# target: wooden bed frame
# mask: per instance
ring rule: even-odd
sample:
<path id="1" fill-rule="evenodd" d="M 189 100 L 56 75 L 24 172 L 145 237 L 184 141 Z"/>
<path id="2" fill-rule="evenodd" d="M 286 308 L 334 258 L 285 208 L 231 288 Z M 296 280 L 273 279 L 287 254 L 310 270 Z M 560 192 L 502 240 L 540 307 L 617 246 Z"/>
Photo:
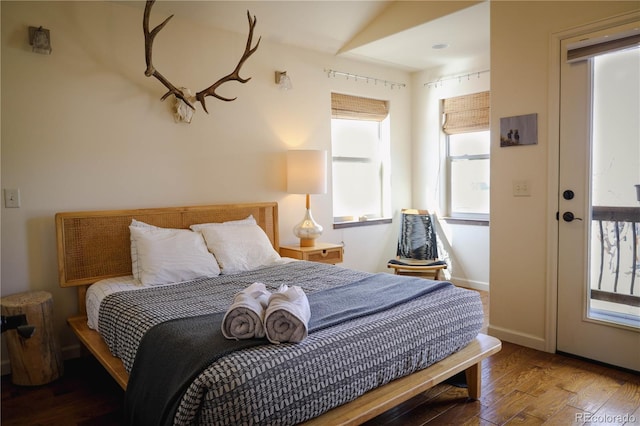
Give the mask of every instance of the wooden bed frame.
<path id="1" fill-rule="evenodd" d="M 85 301 L 87 287 L 104 278 L 131 275 L 130 238 L 128 227 L 132 219 L 167 228 L 188 228 L 191 224 L 216 222 L 243 219 L 252 214 L 257 222 L 265 231 L 275 249 L 279 250 L 278 227 L 278 207 L 276 202 L 263 203 L 253 203 L 127 210 L 118 210 L 57 213 L 55 219 L 56 227 L 60 287 L 76 287 L 78 298 L 78 315 L 69 318 L 68 323 L 80 341 L 98 360 L 122 388 L 126 390 L 128 375 L 120 359 L 113 356 L 105 343 L 97 332 L 88 328 Z M 373 390 L 351 402 L 336 408 L 306 423 L 310 425 L 331 424 L 360 424 L 465 370 L 468 384 L 469 398 L 476 399 L 480 397 L 481 385 L 481 361 L 501 349 L 501 342 L 497 339 L 481 334 L 466 347 L 430 367 Z"/>

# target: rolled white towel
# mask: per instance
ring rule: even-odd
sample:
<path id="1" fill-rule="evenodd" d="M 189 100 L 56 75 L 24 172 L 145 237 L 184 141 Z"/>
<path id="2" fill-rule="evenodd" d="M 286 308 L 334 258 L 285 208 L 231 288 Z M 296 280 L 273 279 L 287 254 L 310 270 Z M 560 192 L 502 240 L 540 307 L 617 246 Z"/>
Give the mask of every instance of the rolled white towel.
<path id="1" fill-rule="evenodd" d="M 221 329 L 225 338 L 238 340 L 242 339 L 261 338 L 265 336 L 264 323 L 263 325 L 265 311 L 271 294 L 266 288 L 263 283 L 256 282 L 236 294 L 234 298 L 233 302 L 225 314 L 222 323 Z"/>
<path id="2" fill-rule="evenodd" d="M 306 338 L 308 334 L 307 326 L 311 315 L 308 299 L 303 290 L 297 286 L 290 286 L 282 285 L 277 292 L 272 294 L 269 299 L 269 303 L 265 313 L 264 323 L 268 340 L 273 343 L 299 342 Z"/>

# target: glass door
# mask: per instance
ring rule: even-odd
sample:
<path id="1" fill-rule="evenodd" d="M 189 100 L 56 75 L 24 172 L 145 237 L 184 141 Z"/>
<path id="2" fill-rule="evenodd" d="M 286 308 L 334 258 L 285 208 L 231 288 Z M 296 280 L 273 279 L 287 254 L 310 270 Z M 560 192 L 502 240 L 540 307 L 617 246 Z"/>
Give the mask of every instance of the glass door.
<path id="1" fill-rule="evenodd" d="M 638 31 L 638 22 L 562 41 L 560 128 L 560 149 L 558 235 L 558 316 L 557 350 L 619 366 L 640 371 L 640 264 L 639 242 L 640 202 L 635 187 L 640 181 L 640 49 L 628 40 L 629 32 Z"/>

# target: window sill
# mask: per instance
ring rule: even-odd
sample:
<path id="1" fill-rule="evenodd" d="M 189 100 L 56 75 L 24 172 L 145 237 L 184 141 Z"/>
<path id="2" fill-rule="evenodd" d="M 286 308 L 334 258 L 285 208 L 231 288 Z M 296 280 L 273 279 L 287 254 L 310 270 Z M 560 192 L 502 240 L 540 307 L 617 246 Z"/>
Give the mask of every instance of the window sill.
<path id="1" fill-rule="evenodd" d="M 355 221 L 335 222 L 333 225 L 333 229 L 340 229 L 354 227 L 366 226 L 392 223 L 392 218 L 380 218 L 378 219 L 370 219 L 359 221 Z"/>
<path id="2" fill-rule="evenodd" d="M 441 219 L 445 221 L 446 223 L 451 224 L 461 225 L 482 226 L 489 226 L 490 224 L 489 219 L 472 219 L 462 218 L 442 217 Z"/>

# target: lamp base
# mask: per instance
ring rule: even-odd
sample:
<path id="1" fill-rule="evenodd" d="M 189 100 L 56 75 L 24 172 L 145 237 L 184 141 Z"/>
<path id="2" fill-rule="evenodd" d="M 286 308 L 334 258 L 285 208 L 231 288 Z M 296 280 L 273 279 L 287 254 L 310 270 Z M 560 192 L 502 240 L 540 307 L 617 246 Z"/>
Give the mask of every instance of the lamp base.
<path id="1" fill-rule="evenodd" d="M 315 221 L 312 216 L 310 209 L 307 208 L 305 216 L 301 222 L 294 227 L 294 233 L 300 240 L 300 247 L 312 247 L 315 245 L 315 241 L 322 233 L 323 227 L 316 222 Z"/>
<path id="2" fill-rule="evenodd" d="M 315 239 L 305 238 L 301 238 L 300 241 L 300 247 L 314 247 L 315 245 Z"/>

